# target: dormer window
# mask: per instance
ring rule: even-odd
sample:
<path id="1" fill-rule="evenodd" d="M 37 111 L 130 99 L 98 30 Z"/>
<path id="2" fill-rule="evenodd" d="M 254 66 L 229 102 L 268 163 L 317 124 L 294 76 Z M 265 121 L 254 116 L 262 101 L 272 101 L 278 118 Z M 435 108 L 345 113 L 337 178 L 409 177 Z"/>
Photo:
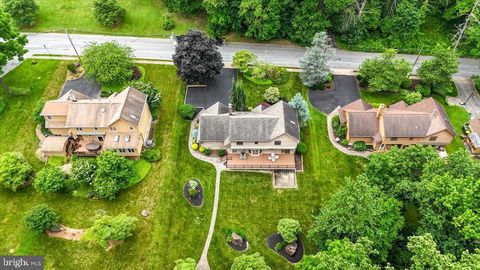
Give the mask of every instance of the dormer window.
<path id="1" fill-rule="evenodd" d="M 124 139 L 124 142 L 130 142 L 130 136 L 128 135 L 126 135 Z"/>

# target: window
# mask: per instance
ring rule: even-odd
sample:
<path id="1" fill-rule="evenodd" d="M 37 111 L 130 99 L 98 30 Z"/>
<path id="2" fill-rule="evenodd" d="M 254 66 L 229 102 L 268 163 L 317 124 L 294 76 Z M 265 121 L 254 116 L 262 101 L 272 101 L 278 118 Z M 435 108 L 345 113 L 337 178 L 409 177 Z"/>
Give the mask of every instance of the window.
<path id="1" fill-rule="evenodd" d="M 114 127 L 110 127 L 110 130 L 115 131 L 116 131 L 116 128 Z"/>
<path id="2" fill-rule="evenodd" d="M 116 135 L 114 137 L 114 142 L 119 142 L 119 137 L 120 136 Z"/>
<path id="3" fill-rule="evenodd" d="M 255 141 L 254 144 L 257 145 L 258 145 L 258 141 Z"/>
<path id="4" fill-rule="evenodd" d="M 236 145 L 243 145 L 243 142 L 236 142 Z"/>
<path id="5" fill-rule="evenodd" d="M 274 145 L 277 146 L 281 145 L 281 141 L 274 141 Z"/>
<path id="6" fill-rule="evenodd" d="M 255 150 L 251 150 L 251 154 L 255 156 L 257 156 L 261 154 L 262 152 L 262 150 L 258 149 L 253 149 Z"/>
<path id="7" fill-rule="evenodd" d="M 103 142 L 104 140 L 103 136 L 99 136 L 97 137 L 100 142 Z"/>
<path id="8" fill-rule="evenodd" d="M 410 137 L 409 140 L 411 141 L 415 138 L 412 137 Z"/>
<path id="9" fill-rule="evenodd" d="M 126 135 L 124 139 L 125 142 L 130 142 L 130 135 Z"/>
<path id="10" fill-rule="evenodd" d="M 431 136 L 429 139 L 429 141 L 436 141 L 437 140 L 437 136 Z"/>
<path id="11" fill-rule="evenodd" d="M 94 130 L 98 130 L 98 128 L 96 127 L 94 127 Z"/>
<path id="12" fill-rule="evenodd" d="M 51 116 L 47 116 L 48 119 L 52 119 L 52 117 Z"/>
<path id="13" fill-rule="evenodd" d="M 133 127 L 130 127 L 130 130 L 133 130 Z"/>
<path id="14" fill-rule="evenodd" d="M 398 137 L 393 137 L 389 140 L 393 141 L 397 141 L 398 139 Z"/>
<path id="15" fill-rule="evenodd" d="M 77 127 L 76 130 L 78 131 L 82 131 L 84 129 L 80 127 Z"/>
<path id="16" fill-rule="evenodd" d="M 288 149 L 280 151 L 285 154 L 290 154 L 290 150 Z"/>

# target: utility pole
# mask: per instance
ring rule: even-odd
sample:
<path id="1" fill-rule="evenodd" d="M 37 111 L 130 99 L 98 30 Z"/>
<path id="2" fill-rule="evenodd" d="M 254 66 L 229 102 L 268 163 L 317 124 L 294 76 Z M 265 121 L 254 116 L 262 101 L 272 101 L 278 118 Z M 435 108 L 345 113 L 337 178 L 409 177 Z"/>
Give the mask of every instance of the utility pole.
<path id="1" fill-rule="evenodd" d="M 83 65 L 79 54 L 69 35 L 67 30 L 65 27 L 65 32 L 75 52 L 78 58 L 81 65 Z"/>
<path id="2" fill-rule="evenodd" d="M 421 55 L 421 53 L 423 49 L 423 45 L 424 47 L 423 43 L 419 50 L 416 58 L 412 67 L 412 71 L 408 74 L 407 78 L 409 79 L 412 75 L 414 71 L 415 67 L 417 64 Z"/>
<path id="3" fill-rule="evenodd" d="M 460 42 L 463 37 L 464 33 L 468 27 L 471 19 L 473 18 L 476 20 L 475 14 L 476 10 L 480 3 L 480 0 L 475 0 L 474 5 L 472 8 L 471 12 L 468 14 L 464 24 L 461 27 L 460 31 L 454 36 L 454 38 L 455 40 L 453 48 L 455 51 Z"/>

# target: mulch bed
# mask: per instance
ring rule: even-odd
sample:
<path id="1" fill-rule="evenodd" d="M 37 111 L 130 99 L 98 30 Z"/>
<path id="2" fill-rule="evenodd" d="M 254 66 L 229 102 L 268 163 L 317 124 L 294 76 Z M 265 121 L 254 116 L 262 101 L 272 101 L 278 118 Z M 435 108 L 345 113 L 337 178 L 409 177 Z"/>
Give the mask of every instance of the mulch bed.
<path id="1" fill-rule="evenodd" d="M 294 255 L 293 256 L 289 256 L 286 252 L 284 248 L 278 251 L 274 248 L 277 243 L 284 241 L 280 234 L 274 233 L 267 238 L 267 243 L 270 248 L 271 249 L 283 257 L 291 263 L 297 263 L 301 261 L 303 257 L 304 253 L 304 249 L 303 244 L 300 239 L 299 237 L 297 240 L 297 249 Z"/>
<path id="2" fill-rule="evenodd" d="M 245 237 L 243 240 L 244 240 L 242 245 L 241 246 L 235 245 L 231 242 L 227 242 L 228 245 L 233 249 L 237 251 L 245 251 L 248 247 L 248 241 Z"/>
<path id="3" fill-rule="evenodd" d="M 187 181 L 184 186 L 183 195 L 184 197 L 192 206 L 199 207 L 203 205 L 203 199 L 204 195 L 203 188 L 200 182 L 196 179 L 191 179 L 197 181 L 198 185 L 196 188 L 196 189 L 198 192 L 196 196 L 191 198 L 188 191 L 190 187 L 189 182 L 190 180 Z"/>

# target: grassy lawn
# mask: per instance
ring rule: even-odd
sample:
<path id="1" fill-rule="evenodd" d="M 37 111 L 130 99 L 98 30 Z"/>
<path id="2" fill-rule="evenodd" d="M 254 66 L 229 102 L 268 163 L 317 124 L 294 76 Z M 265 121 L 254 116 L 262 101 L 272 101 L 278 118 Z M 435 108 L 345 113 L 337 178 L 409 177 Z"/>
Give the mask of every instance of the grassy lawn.
<path id="1" fill-rule="evenodd" d="M 266 246 L 265 240 L 270 234 L 275 232 L 278 220 L 285 217 L 295 218 L 301 222 L 304 233 L 310 228 L 313 222 L 313 217 L 318 211 L 321 206 L 344 182 L 346 177 L 354 177 L 361 172 L 366 161 L 365 159 L 345 155 L 332 146 L 328 138 L 326 126 L 326 116 L 311 107 L 312 118 L 306 127 L 302 129 L 302 140 L 306 142 L 309 148 L 308 152 L 304 159 L 304 173 L 297 174 L 299 188 L 294 190 L 275 190 L 272 186 L 272 178 L 271 174 L 247 172 L 224 172 L 222 176 L 219 209 L 215 231 L 209 253 L 209 263 L 212 269 L 229 269 L 234 258 L 242 254 L 231 249 L 223 239 L 224 230 L 228 228 L 240 228 L 245 230 L 249 243 L 247 254 L 259 252 L 265 257 L 268 265 L 275 269 L 294 269 L 289 263 Z M 305 233 L 301 237 L 305 244 L 307 254 L 317 253 L 314 244 L 305 239 Z M 298 75 L 292 75 L 290 83 L 297 91 L 304 89 L 298 83 Z M 255 99 L 251 95 L 253 89 L 245 88 L 250 106 Z M 291 96 L 296 92 L 290 91 L 286 94 Z"/>
<path id="2" fill-rule="evenodd" d="M 177 108 L 183 101 L 183 87 L 172 66 L 146 65 L 147 73 L 146 81 L 152 81 L 162 92 L 163 103 L 159 115 L 159 123 L 155 134 L 157 147 L 162 151 L 162 160 L 153 164 L 150 172 L 142 182 L 124 191 L 114 201 L 91 200 L 64 194 L 39 195 L 31 186 L 16 192 L 0 189 L 0 254 L 33 255 L 45 256 L 46 269 L 172 269 L 176 259 L 189 256 L 199 259 L 208 230 L 213 199 L 215 173 L 213 166 L 194 159 L 188 152 L 187 145 L 189 129 L 189 123 L 181 119 L 177 112 Z M 49 99 L 56 98 L 66 76 L 66 63 L 57 61 L 39 60 L 37 66 L 26 62 L 4 77 L 10 86 L 33 88 L 31 95 L 22 97 L 10 97 L 1 92 L 0 97 L 6 97 L 7 107 L 0 115 L 0 152 L 11 151 L 21 151 L 38 170 L 43 165 L 33 156 L 38 144 L 34 131 L 34 125 L 31 111 L 40 98 Z M 112 215 L 123 213 L 139 217 L 136 233 L 123 244 L 108 252 L 97 245 L 86 242 L 75 242 L 50 238 L 43 234 L 35 235 L 22 224 L 23 213 L 38 203 L 47 203 L 62 215 L 62 224 L 75 228 L 88 228 L 96 218 L 105 214 Z M 182 195 L 182 189 L 186 179 L 197 178 L 201 180 L 205 191 L 205 205 L 200 209 L 191 207 Z M 143 209 L 150 210 L 150 216 L 146 218 L 138 216 Z"/>
<path id="3" fill-rule="evenodd" d="M 388 106 L 402 100 L 402 97 L 400 93 L 380 92 L 370 92 L 366 90 L 362 89 L 360 91 L 360 95 L 363 100 L 375 107 L 379 107 L 381 105 L 379 104 L 384 104 Z"/>
<path id="4" fill-rule="evenodd" d="M 23 31 L 38 32 L 63 32 L 66 27 L 71 33 L 88 33 L 138 36 L 167 37 L 173 32 L 177 34 L 185 33 L 190 28 L 206 29 L 206 19 L 204 14 L 190 15 L 169 14 L 162 0 L 118 0 L 119 5 L 126 9 L 126 16 L 125 21 L 121 26 L 114 28 L 104 27 L 97 23 L 93 15 L 93 0 L 35 0 L 39 6 L 39 21 L 37 25 L 31 28 L 24 28 Z M 171 15 L 175 23 L 175 28 L 168 31 L 163 30 L 162 24 L 165 14 Z"/>

